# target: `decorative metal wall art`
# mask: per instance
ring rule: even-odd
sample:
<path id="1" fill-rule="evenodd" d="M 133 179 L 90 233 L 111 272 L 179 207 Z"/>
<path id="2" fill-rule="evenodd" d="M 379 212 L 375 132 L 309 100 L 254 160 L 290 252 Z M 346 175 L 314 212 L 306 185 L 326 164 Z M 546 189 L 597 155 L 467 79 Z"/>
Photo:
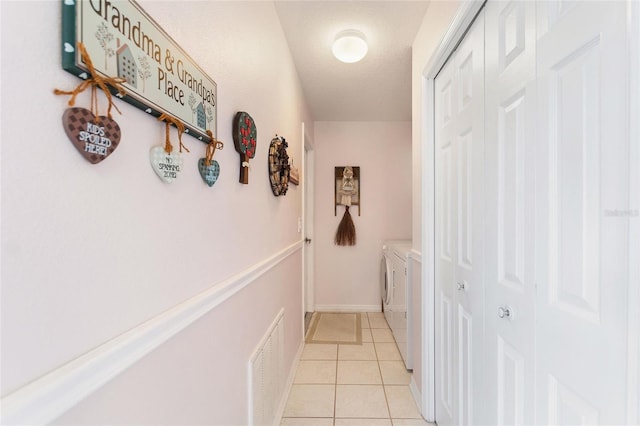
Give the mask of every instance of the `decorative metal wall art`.
<path id="1" fill-rule="evenodd" d="M 288 146 L 285 138 L 276 136 L 271 141 L 269 151 L 268 161 L 269 163 L 269 175 L 272 191 L 275 196 L 285 195 L 288 189 L 290 168 L 289 161 L 289 157 L 286 150 Z"/>
<path id="2" fill-rule="evenodd" d="M 345 211 L 342 219 L 339 225 L 334 240 L 334 244 L 342 246 L 352 246 L 356 244 L 356 230 L 349 210 L 352 205 L 358 205 L 358 215 L 360 215 L 360 167 L 346 166 L 342 167 L 335 167 L 335 181 L 334 212 L 337 216 L 337 205 L 345 205 Z"/>

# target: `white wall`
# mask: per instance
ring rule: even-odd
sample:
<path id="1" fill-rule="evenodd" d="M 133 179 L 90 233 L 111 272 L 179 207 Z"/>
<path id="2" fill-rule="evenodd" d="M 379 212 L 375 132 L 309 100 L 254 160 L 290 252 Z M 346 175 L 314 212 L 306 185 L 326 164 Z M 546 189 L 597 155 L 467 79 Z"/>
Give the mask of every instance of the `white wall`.
<path id="1" fill-rule="evenodd" d="M 382 243 L 388 239 L 411 239 L 411 126 L 409 122 L 316 122 L 314 136 L 315 158 L 315 304 L 317 309 L 373 309 L 380 310 L 381 303 L 379 278 Z M 357 242 L 355 246 L 334 246 L 335 233 L 344 213 L 344 207 L 338 207 L 338 214 L 334 216 L 334 166 L 359 166 L 361 175 L 361 216 L 358 216 L 358 207 L 351 208 L 351 214 L 356 228 Z"/>
<path id="2" fill-rule="evenodd" d="M 154 317 L 211 288 L 229 276 L 237 274 L 298 241 L 297 220 L 301 215 L 301 189 L 293 185 L 286 197 L 273 197 L 267 177 L 267 145 L 276 132 L 289 140 L 289 154 L 302 165 L 300 122 L 304 121 L 310 134 L 312 121 L 272 2 L 200 2 L 139 0 L 139 4 L 218 84 L 218 136 L 226 145 L 215 157 L 222 169 L 218 182 L 211 189 L 201 180 L 195 163 L 205 152 L 205 145 L 186 135 L 183 140 L 192 153 L 185 155 L 185 173 L 170 186 L 160 181 L 149 166 L 148 149 L 164 141 L 164 126 L 138 109 L 117 100 L 123 114 L 113 116 L 122 129 L 122 140 L 116 152 L 102 163 L 93 166 L 82 158 L 67 138 L 60 123 L 68 98 L 52 95 L 53 88 L 71 89 L 81 81 L 60 68 L 61 1 L 1 2 L 2 93 L 2 247 L 2 369 L 1 394 L 5 397 L 28 383 Z M 246 424 L 246 360 L 278 310 L 284 306 L 287 333 L 286 362 L 289 367 L 300 343 L 301 263 L 299 251 L 99 391 L 64 422 Z M 238 184 L 239 155 L 233 149 L 231 130 L 233 115 L 240 110 L 248 111 L 257 123 L 259 142 L 256 158 L 251 161 L 249 185 Z M 88 93 L 79 97 L 77 106 L 89 107 Z M 103 112 L 107 105 L 101 94 L 100 107 Z"/>

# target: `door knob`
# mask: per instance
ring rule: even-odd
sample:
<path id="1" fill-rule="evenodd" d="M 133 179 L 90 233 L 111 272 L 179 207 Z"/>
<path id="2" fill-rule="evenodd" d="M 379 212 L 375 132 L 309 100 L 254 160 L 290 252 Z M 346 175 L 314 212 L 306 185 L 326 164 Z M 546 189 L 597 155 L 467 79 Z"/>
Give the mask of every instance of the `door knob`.
<path id="1" fill-rule="evenodd" d="M 512 313 L 509 307 L 499 307 L 498 310 L 498 316 L 501 318 L 511 319 Z"/>
<path id="2" fill-rule="evenodd" d="M 463 281 L 464 282 L 459 282 L 457 283 L 457 287 L 458 291 L 464 291 L 465 289 L 465 282 Z"/>

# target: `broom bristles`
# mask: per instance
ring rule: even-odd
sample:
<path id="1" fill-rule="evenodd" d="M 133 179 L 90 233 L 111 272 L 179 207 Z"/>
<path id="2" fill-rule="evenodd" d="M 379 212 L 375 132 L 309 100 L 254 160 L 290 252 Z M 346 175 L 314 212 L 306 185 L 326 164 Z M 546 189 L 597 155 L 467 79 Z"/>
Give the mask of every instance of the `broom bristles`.
<path id="1" fill-rule="evenodd" d="M 356 244 L 356 233 L 355 226 L 349 211 L 349 206 L 346 206 L 346 209 L 342 219 L 338 227 L 334 241 L 335 244 L 341 246 L 352 246 Z"/>

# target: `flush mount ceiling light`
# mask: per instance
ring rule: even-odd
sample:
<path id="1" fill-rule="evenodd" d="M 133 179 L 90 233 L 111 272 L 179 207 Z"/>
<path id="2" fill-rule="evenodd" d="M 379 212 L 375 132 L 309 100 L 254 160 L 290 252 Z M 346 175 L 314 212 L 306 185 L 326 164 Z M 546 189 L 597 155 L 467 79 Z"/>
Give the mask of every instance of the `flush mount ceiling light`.
<path id="1" fill-rule="evenodd" d="M 368 46 L 364 34 L 356 30 L 346 30 L 337 34 L 332 47 L 332 51 L 335 57 L 339 60 L 346 63 L 354 63 L 360 61 L 367 54 Z"/>

